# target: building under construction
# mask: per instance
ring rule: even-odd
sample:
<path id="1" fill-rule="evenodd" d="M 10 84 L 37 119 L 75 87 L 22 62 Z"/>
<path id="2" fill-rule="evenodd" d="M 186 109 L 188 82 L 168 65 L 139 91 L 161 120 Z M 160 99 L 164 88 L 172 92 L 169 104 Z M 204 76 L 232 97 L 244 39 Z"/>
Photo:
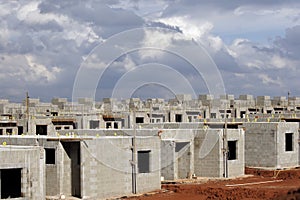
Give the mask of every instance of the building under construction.
<path id="1" fill-rule="evenodd" d="M 173 99 L 167 100 L 161 99 L 154 99 L 142 100 L 135 98 L 119 101 L 115 99 L 106 98 L 98 102 L 88 98 L 82 98 L 75 102 L 70 102 L 65 98 L 55 98 L 49 103 L 42 102 L 38 99 L 26 98 L 23 103 L 12 103 L 7 100 L 0 100 L 0 199 L 57 199 L 67 196 L 71 196 L 83 199 L 97 199 L 115 197 L 150 191 L 160 189 L 161 180 L 189 179 L 195 177 L 236 177 L 244 175 L 245 166 L 273 169 L 280 169 L 299 166 L 299 144 L 300 98 L 296 97 L 278 97 L 260 96 L 255 98 L 250 95 L 240 95 L 238 99 L 231 95 L 226 95 L 216 98 L 210 95 L 199 95 L 198 99 L 193 99 L 191 95 L 178 95 Z"/>

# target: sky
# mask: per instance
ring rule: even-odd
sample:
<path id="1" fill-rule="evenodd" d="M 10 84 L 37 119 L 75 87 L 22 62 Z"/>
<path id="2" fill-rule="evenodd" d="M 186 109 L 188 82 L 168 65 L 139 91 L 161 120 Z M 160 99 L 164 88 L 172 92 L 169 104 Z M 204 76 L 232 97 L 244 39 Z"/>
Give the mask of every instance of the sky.
<path id="1" fill-rule="evenodd" d="M 70 99 L 80 97 L 93 97 L 99 100 L 105 97 L 127 98 L 131 97 L 150 98 L 171 98 L 176 93 L 192 93 L 196 98 L 198 94 L 223 92 L 237 97 L 241 94 L 280 96 L 287 96 L 288 92 L 293 96 L 300 96 L 300 66 L 300 2 L 296 0 L 278 1 L 280 0 L 251 1 L 239 0 L 225 1 L 209 0 L 155 0 L 151 1 L 141 0 L 65 0 L 39 1 L 33 0 L 17 1 L 13 0 L 9 1 L 0 0 L 0 84 L 1 92 L 0 97 L 12 101 L 23 101 L 28 90 L 30 98 L 39 98 L 43 101 L 49 101 L 54 97 L 66 97 Z"/>

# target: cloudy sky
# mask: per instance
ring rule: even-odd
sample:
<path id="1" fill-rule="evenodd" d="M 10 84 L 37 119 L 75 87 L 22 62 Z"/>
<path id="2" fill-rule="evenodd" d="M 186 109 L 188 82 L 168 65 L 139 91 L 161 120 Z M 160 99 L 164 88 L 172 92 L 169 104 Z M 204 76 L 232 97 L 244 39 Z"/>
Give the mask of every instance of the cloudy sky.
<path id="1" fill-rule="evenodd" d="M 208 93 L 210 76 L 195 71 L 189 60 L 184 60 L 182 55 L 175 56 L 167 47 L 181 47 L 188 46 L 192 43 L 201 47 L 216 65 L 224 83 L 226 93 L 237 95 L 242 94 L 281 96 L 287 96 L 288 91 L 294 96 L 300 96 L 300 66 L 300 2 L 296 0 L 278 1 L 280 0 L 250 1 L 234 0 L 230 1 L 176 0 L 98 0 L 92 1 L 88 0 L 16 1 L 0 0 L 0 82 L 1 91 L 0 98 L 7 98 L 13 101 L 21 101 L 28 90 L 31 97 L 39 98 L 43 101 L 49 101 L 53 97 L 65 97 L 72 98 L 74 91 L 74 85 L 79 84 L 82 90 L 90 90 L 88 82 L 94 82 L 91 77 L 96 73 L 98 77 L 95 93 L 97 99 L 113 95 L 123 98 L 128 96 L 119 95 L 123 85 L 134 87 L 129 95 L 144 97 L 169 97 L 175 92 L 181 92 L 192 87 L 195 94 Z M 148 29 L 150 27 L 157 27 L 170 30 L 172 34 L 166 31 L 145 31 L 139 40 L 132 36 L 139 38 L 139 31 L 130 32 L 129 36 L 122 33 L 140 28 Z M 197 58 L 199 52 L 190 52 Z M 216 83 L 217 87 L 223 87 L 222 84 Z M 94 69 L 87 71 L 83 69 Z M 175 90 L 172 85 L 176 85 Z"/>

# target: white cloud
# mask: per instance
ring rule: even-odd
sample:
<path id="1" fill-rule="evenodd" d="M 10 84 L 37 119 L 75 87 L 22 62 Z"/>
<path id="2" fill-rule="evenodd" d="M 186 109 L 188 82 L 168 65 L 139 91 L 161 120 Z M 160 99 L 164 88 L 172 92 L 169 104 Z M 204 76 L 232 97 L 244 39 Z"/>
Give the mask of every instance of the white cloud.
<path id="1" fill-rule="evenodd" d="M 178 16 L 166 18 L 161 18 L 156 21 L 161 22 L 167 24 L 171 26 L 178 27 L 182 30 L 183 34 L 190 39 L 193 39 L 198 40 L 204 35 L 208 33 L 213 27 L 214 26 L 210 23 L 206 21 L 201 22 L 193 21 L 189 16 L 185 15 L 186 16 Z"/>
<path id="2" fill-rule="evenodd" d="M 218 36 L 211 34 L 211 32 L 214 27 L 214 26 L 211 22 L 203 20 L 196 20 L 191 17 L 187 15 L 183 16 L 178 16 L 166 18 L 160 18 L 155 21 L 157 21 L 174 27 L 178 27 L 182 32 L 186 38 L 187 39 L 196 41 L 208 48 L 208 50 L 214 53 L 222 49 L 224 46 L 222 39 Z"/>
<path id="3" fill-rule="evenodd" d="M 142 59 L 159 57 L 163 55 L 165 50 L 172 45 L 172 43 L 176 40 L 184 39 L 180 33 L 177 33 L 169 31 L 164 31 L 160 29 L 157 30 L 153 29 L 145 29 L 144 33 L 144 37 L 141 46 L 142 49 L 139 52 L 139 54 Z M 153 48 L 153 50 L 149 49 L 145 51 L 144 48 L 149 48 L 149 47 Z"/>
<path id="4" fill-rule="evenodd" d="M 70 20 L 67 16 L 62 14 L 46 13 L 41 13 L 39 8 L 38 7 L 41 2 L 39 1 L 32 1 L 20 7 L 18 11 L 17 12 L 17 17 L 19 20 L 32 25 L 37 24 L 45 24 L 51 21 L 55 21 L 60 25 L 64 25 L 70 22 Z"/>
<path id="5" fill-rule="evenodd" d="M 124 68 L 128 71 L 129 71 L 135 68 L 136 66 L 136 65 L 132 59 L 127 55 L 125 58 L 124 63 Z"/>
<path id="6" fill-rule="evenodd" d="M 33 82 L 42 79 L 46 79 L 46 82 L 52 82 L 56 80 L 56 75 L 61 72 L 61 69 L 58 67 L 52 67 L 51 70 L 48 70 L 46 66 L 43 65 L 36 62 L 32 56 L 28 55 L 25 56 L 25 57 L 27 61 L 29 70 L 27 71 L 26 69 L 27 75 L 26 73 L 24 79 L 28 81 L 32 81 Z"/>
<path id="7" fill-rule="evenodd" d="M 239 73 L 234 73 L 235 76 L 240 78 L 244 78 L 245 76 L 245 74 Z"/>
<path id="8" fill-rule="evenodd" d="M 264 74 L 259 74 L 258 76 L 261 80 L 263 84 L 268 85 L 273 85 L 282 86 L 283 84 L 280 78 L 278 76 L 276 79 L 272 79 L 272 78 L 268 76 L 270 75 Z"/>
<path id="9" fill-rule="evenodd" d="M 38 7 L 41 2 L 37 1 L 33 1 L 23 6 L 18 10 L 17 15 L 18 19 L 32 26 L 40 24 L 46 24 L 53 21 L 62 27 L 63 27 L 63 32 L 59 36 L 68 40 L 74 40 L 79 47 L 83 42 L 87 41 L 91 43 L 96 41 L 103 40 L 94 32 L 89 23 L 80 23 L 72 19 L 68 16 L 64 14 L 48 13 L 42 13 Z"/>
<path id="10" fill-rule="evenodd" d="M 52 83 L 57 80 L 57 75 L 63 70 L 56 66 L 49 69 L 45 66 L 36 62 L 34 58 L 30 55 L 1 55 L 0 72 L 0 77 L 3 82 L 8 82 L 12 80 L 17 83 L 17 82 L 21 83 L 25 81 L 27 83 L 32 83 L 45 84 Z"/>

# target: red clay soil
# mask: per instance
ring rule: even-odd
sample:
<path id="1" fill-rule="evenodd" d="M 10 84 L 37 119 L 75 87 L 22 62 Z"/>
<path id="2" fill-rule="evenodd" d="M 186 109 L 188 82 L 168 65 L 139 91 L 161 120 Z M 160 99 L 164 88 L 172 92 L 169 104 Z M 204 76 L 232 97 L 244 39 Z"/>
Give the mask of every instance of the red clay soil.
<path id="1" fill-rule="evenodd" d="M 287 199 L 293 200 L 300 199 L 300 169 L 278 170 L 263 170 L 246 168 L 245 172 L 254 176 L 226 180 L 209 180 L 205 183 L 201 182 L 197 183 L 188 183 L 162 184 L 162 190 L 158 191 L 154 194 L 145 194 L 141 196 L 128 198 L 128 199 L 133 200 L 180 200 L 185 199 L 189 200 L 220 199 L 236 200 L 269 199 L 276 199 L 280 200 Z"/>

